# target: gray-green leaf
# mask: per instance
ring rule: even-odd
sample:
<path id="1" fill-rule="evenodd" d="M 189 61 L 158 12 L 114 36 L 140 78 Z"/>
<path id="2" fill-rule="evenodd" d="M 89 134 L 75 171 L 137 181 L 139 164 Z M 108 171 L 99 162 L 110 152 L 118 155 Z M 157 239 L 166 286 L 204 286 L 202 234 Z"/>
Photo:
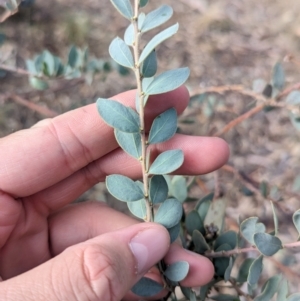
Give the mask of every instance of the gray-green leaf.
<path id="1" fill-rule="evenodd" d="M 277 297 L 276 301 L 287 301 L 288 289 L 288 284 L 287 279 L 283 279 L 279 287 L 278 294 L 277 292 Z M 296 299 L 293 301 L 297 301 L 300 300 L 300 298 Z M 299 298 L 300 296 L 300 295 L 298 296 Z"/>
<path id="2" fill-rule="evenodd" d="M 29 77 L 29 82 L 32 87 L 38 90 L 44 90 L 48 88 L 49 87 L 47 82 L 39 78 L 35 77 Z"/>
<path id="3" fill-rule="evenodd" d="M 144 77 L 149 78 L 147 77 L 152 77 L 156 74 L 157 70 L 157 58 L 155 48 L 150 54 L 144 61 L 142 64 L 141 69 L 141 73 L 143 76 Z"/>
<path id="4" fill-rule="evenodd" d="M 161 203 L 165 201 L 168 195 L 168 187 L 167 183 L 165 179 L 162 175 L 156 175 L 152 177 L 150 181 L 150 198 L 153 204 Z"/>
<path id="5" fill-rule="evenodd" d="M 163 288 L 163 286 L 155 281 L 149 278 L 143 277 L 131 288 L 131 291 L 135 294 L 142 297 L 150 297 L 155 295 L 159 293 Z"/>
<path id="6" fill-rule="evenodd" d="M 120 13 L 122 15 L 126 18 L 130 20 L 133 16 L 133 9 L 131 5 L 130 0 L 111 0 L 112 3 L 115 7 Z"/>
<path id="7" fill-rule="evenodd" d="M 242 283 L 247 282 L 247 279 L 249 272 L 250 267 L 254 261 L 254 258 L 246 258 L 239 269 L 238 275 L 237 277 L 237 281 L 238 283 Z"/>
<path id="8" fill-rule="evenodd" d="M 116 37 L 111 43 L 109 47 L 109 52 L 111 57 L 119 64 L 125 67 L 132 68 L 134 67 L 134 60 L 130 49 L 126 43 L 120 38 Z"/>
<path id="9" fill-rule="evenodd" d="M 178 68 L 180 69 L 170 70 L 162 73 L 154 78 L 152 82 L 146 87 L 143 86 L 143 90 L 145 94 L 150 95 L 152 95 L 164 93 L 174 90 L 179 87 L 186 81 L 189 76 L 190 72 L 189 68 Z"/>
<path id="10" fill-rule="evenodd" d="M 217 301 L 240 301 L 240 298 L 237 296 L 225 294 L 221 294 L 214 296 L 210 297 L 210 299 Z"/>
<path id="11" fill-rule="evenodd" d="M 143 50 L 140 56 L 139 63 L 140 64 L 144 61 L 149 54 L 157 47 L 160 43 L 169 38 L 177 32 L 179 27 L 178 23 L 164 30 L 152 38 Z"/>
<path id="12" fill-rule="evenodd" d="M 179 282 L 185 279 L 188 273 L 189 269 L 189 263 L 185 261 L 178 261 L 168 266 L 164 273 L 165 276 L 170 280 L 174 282 Z"/>
<path id="13" fill-rule="evenodd" d="M 201 232 L 197 230 L 194 230 L 192 236 L 193 242 L 195 246 L 195 252 L 200 254 L 204 254 L 206 251 L 210 250 L 210 248 Z"/>
<path id="14" fill-rule="evenodd" d="M 141 200 L 133 202 L 127 202 L 127 204 L 128 208 L 133 215 L 141 219 L 146 219 L 147 215 L 146 203 L 145 199 L 141 199 Z"/>
<path id="15" fill-rule="evenodd" d="M 293 215 L 293 221 L 296 228 L 300 236 L 300 209 L 296 211 Z"/>
<path id="16" fill-rule="evenodd" d="M 177 113 L 175 109 L 171 108 L 166 111 L 155 118 L 150 131 L 148 140 L 149 144 L 153 144 L 163 142 L 168 140 L 173 137 L 176 132 L 177 128 Z"/>
<path id="17" fill-rule="evenodd" d="M 121 148 L 130 155 L 137 159 L 141 158 L 141 138 L 139 133 L 128 133 L 115 129 L 114 133 L 117 141 Z"/>
<path id="18" fill-rule="evenodd" d="M 249 269 L 249 273 L 247 279 L 247 281 L 250 286 L 254 286 L 258 281 L 260 276 L 263 269 L 263 257 L 262 255 L 260 256 L 254 260 Z"/>
<path id="19" fill-rule="evenodd" d="M 226 243 L 226 244 L 230 245 L 231 249 L 233 249 L 236 247 L 237 243 L 237 233 L 233 231 L 227 231 L 219 236 L 216 240 L 214 246 L 215 251 L 217 249 L 222 245 Z"/>
<path id="20" fill-rule="evenodd" d="M 281 275 L 277 275 L 272 277 L 264 284 L 263 288 L 263 292 L 258 296 L 253 300 L 255 301 L 270 301 L 278 289 L 278 285 L 281 279 Z"/>
<path id="21" fill-rule="evenodd" d="M 99 113 L 106 123 L 115 128 L 121 131 L 132 133 L 139 133 L 140 129 L 139 124 L 139 117 L 137 113 L 132 109 L 123 105 L 117 101 L 99 98 L 97 101 L 97 108 Z"/>
<path id="22" fill-rule="evenodd" d="M 254 238 L 253 240 L 254 235 L 256 232 L 256 224 L 258 220 L 258 217 L 250 217 L 242 222 L 240 226 L 240 230 L 242 234 L 247 241 L 253 245 L 254 245 Z"/>
<path id="23" fill-rule="evenodd" d="M 285 84 L 285 73 L 282 64 L 283 63 L 277 62 L 274 67 L 273 69 L 272 78 L 272 82 L 274 87 L 279 90 L 279 91 L 283 89 Z"/>
<path id="24" fill-rule="evenodd" d="M 148 1 L 149 0 L 140 0 L 139 3 L 140 7 L 143 7 L 147 5 Z"/>
<path id="25" fill-rule="evenodd" d="M 184 156 L 182 150 L 169 150 L 160 154 L 155 160 L 151 166 L 149 170 L 150 175 L 151 174 L 167 174 L 172 172 L 178 169 L 182 164 L 184 160 Z"/>
<path id="26" fill-rule="evenodd" d="M 162 5 L 162 6 L 146 15 L 146 17 L 144 21 L 142 28 L 141 26 L 141 31 L 144 32 L 148 31 L 152 29 L 161 25 L 170 19 L 173 13 L 173 9 L 170 6 L 166 5 Z"/>
<path id="27" fill-rule="evenodd" d="M 205 233 L 205 231 L 203 223 L 199 214 L 196 210 L 192 210 L 186 217 L 185 223 L 188 234 L 191 235 L 193 234 L 194 230 L 197 230 L 201 232 L 201 233 Z"/>
<path id="28" fill-rule="evenodd" d="M 178 224 L 173 227 L 167 229 L 169 233 L 170 237 L 170 243 L 172 244 L 178 237 L 180 233 L 180 230 L 181 226 L 180 221 Z"/>
<path id="29" fill-rule="evenodd" d="M 129 178 L 125 176 L 121 175 L 110 175 L 106 177 L 106 185 L 109 192 L 116 198 L 121 201 L 127 202 L 131 202 L 140 200 L 144 198 L 144 194 L 138 184 Z"/>
<path id="30" fill-rule="evenodd" d="M 184 176 L 176 175 L 177 176 L 173 176 L 171 181 L 170 184 L 170 194 L 181 202 L 183 203 L 186 199 L 188 196 L 187 186 L 186 179 Z"/>
<path id="31" fill-rule="evenodd" d="M 287 300 L 285 301 L 299 301 L 300 299 L 300 293 L 296 293 L 291 295 L 287 298 Z"/>
<path id="32" fill-rule="evenodd" d="M 170 198 L 163 202 L 158 209 L 158 210 L 155 216 L 154 221 L 162 225 L 167 228 L 171 228 L 178 224 L 181 219 L 183 211 L 182 206 L 182 204 L 177 200 L 173 198 Z"/>
<path id="33" fill-rule="evenodd" d="M 271 256 L 277 253 L 279 250 L 283 248 L 281 240 L 278 237 L 270 235 L 271 234 L 265 233 L 257 233 L 255 234 L 254 235 L 254 242 L 256 246 L 261 253 L 266 256 Z"/>
<path id="34" fill-rule="evenodd" d="M 127 28 L 124 34 L 124 40 L 127 45 L 132 46 L 134 41 L 134 27 L 132 23 L 127 27 Z"/>
<path id="35" fill-rule="evenodd" d="M 231 272 L 233 267 L 234 261 L 233 257 L 230 257 L 229 264 L 225 271 L 224 276 L 224 281 L 227 282 L 230 278 Z"/>

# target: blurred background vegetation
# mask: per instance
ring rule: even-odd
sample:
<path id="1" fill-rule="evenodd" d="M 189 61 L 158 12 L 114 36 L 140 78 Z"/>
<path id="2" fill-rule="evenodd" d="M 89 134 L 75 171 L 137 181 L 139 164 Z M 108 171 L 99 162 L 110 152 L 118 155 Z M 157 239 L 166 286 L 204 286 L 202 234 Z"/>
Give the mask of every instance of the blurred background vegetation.
<path id="1" fill-rule="evenodd" d="M 159 62 L 161 70 L 188 66 L 191 70 L 191 76 L 187 84 L 192 94 L 196 91 L 210 87 L 238 85 L 249 91 L 263 79 L 267 84 L 271 79 L 273 66 L 279 61 L 285 70 L 286 87 L 300 83 L 300 1 L 294 0 L 180 0 L 176 1 L 164 0 L 163 3 L 171 5 L 175 13 L 168 25 L 179 22 L 180 28 L 178 34 L 157 49 Z M 227 166 L 216 174 L 198 176 L 189 196 L 199 198 L 214 190 L 216 184 L 227 200 L 226 217 L 227 229 L 238 230 L 237 217 L 243 219 L 250 216 L 259 216 L 261 220 L 272 228 L 272 210 L 267 198 L 275 200 L 280 222 L 279 231 L 283 242 L 296 241 L 297 235 L 291 221 L 292 212 L 300 208 L 300 153 L 299 132 L 290 122 L 288 109 L 263 110 L 236 126 L 223 136 L 230 146 L 231 156 Z M 71 45 L 89 49 L 90 57 L 109 61 L 108 45 L 116 35 L 122 36 L 128 22 L 118 14 L 109 1 L 89 0 L 64 0 L 32 1 L 26 0 L 19 12 L 0 24 L 0 63 L 24 69 L 27 61 L 46 49 L 66 62 Z M 46 116 L 20 104 L 15 97 L 6 95 L 17 95 L 32 103 L 60 114 L 72 109 L 95 102 L 98 97 L 109 97 L 135 86 L 134 74 L 121 75 L 119 71 L 113 69 L 108 72 L 98 72 L 90 86 L 82 78 L 49 80 L 49 89 L 37 91 L 28 84 L 28 76 L 13 72 L 0 72 L 0 137 L 31 126 Z M 193 97 L 193 101 L 180 120 L 179 131 L 194 135 L 213 135 L 232 120 L 253 107 L 253 97 L 231 91 L 224 93 L 201 93 L 200 97 Z M 296 288 L 299 283 L 299 256 L 290 253 L 288 257 L 279 252 L 267 267 L 272 274 L 279 272 L 284 274 Z M 108 201 L 112 206 L 116 206 L 100 184 L 84 196 Z M 158 7 L 160 1 L 150 1 L 148 9 Z"/>

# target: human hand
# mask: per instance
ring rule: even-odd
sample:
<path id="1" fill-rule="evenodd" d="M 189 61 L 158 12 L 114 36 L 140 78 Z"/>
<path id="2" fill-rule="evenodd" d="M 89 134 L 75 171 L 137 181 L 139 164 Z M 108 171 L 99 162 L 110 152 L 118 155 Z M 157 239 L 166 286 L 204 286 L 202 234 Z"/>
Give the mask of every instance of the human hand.
<path id="1" fill-rule="evenodd" d="M 43 120 L 30 129 L 20 131 L 0 139 L 0 274 L 4 281 L 0 283 L 0 295 L 2 301 L 35 300 L 102 300 L 139 300 L 131 293 L 126 293 L 138 279 L 163 257 L 168 264 L 181 260 L 189 261 L 190 270 L 186 279 L 181 284 L 185 286 L 199 286 L 208 282 L 213 274 L 213 266 L 209 260 L 199 255 L 186 251 L 176 244 L 169 245 L 169 237 L 165 229 L 158 225 L 150 223 L 138 223 L 134 219 L 115 211 L 99 202 L 90 202 L 70 205 L 77 197 L 111 173 L 123 174 L 132 178 L 138 178 L 141 174 L 139 163 L 121 150 L 114 139 L 113 130 L 102 121 L 97 112 L 96 105 L 92 104 L 51 119 Z M 185 161 L 176 173 L 190 175 L 210 172 L 224 164 L 228 156 L 228 147 L 223 140 L 216 138 L 192 137 L 177 134 L 168 142 L 157 145 L 155 151 L 159 153 L 167 149 L 180 148 L 184 151 Z M 180 113 L 184 110 L 189 98 L 186 88 L 182 87 L 169 93 L 151 97 L 146 114 L 149 125 L 154 117 L 172 106 Z M 134 108 L 135 91 L 128 91 L 112 98 Z M 158 280 L 159 276 L 153 268 L 146 276 Z M 145 256 L 147 249 L 149 256 Z M 139 260 L 142 248 L 142 256 Z"/>

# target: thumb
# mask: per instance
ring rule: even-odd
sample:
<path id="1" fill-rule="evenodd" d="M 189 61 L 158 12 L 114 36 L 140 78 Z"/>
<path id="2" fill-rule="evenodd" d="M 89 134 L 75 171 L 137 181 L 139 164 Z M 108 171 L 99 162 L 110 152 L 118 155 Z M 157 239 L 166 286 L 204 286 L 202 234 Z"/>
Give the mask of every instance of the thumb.
<path id="1" fill-rule="evenodd" d="M 149 223 L 134 225 L 124 229 L 105 234 L 69 248 L 59 255 L 51 260 L 21 275 L 6 281 L 0 283 L 0 290 L 1 300 L 6 301 L 40 301 L 45 300 L 58 301 L 100 301 L 120 301 L 129 289 L 154 265 L 166 254 L 169 248 L 169 235 L 165 228 L 157 224 Z"/>

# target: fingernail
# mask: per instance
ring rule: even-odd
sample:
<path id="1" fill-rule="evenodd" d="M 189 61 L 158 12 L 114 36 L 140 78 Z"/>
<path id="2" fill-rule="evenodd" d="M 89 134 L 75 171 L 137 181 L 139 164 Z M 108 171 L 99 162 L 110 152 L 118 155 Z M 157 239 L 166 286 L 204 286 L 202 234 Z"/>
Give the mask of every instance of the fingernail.
<path id="1" fill-rule="evenodd" d="M 131 250 L 133 254 L 136 259 L 137 265 L 137 273 L 142 274 L 146 273 L 150 268 L 163 258 L 168 249 L 169 245 L 169 238 L 166 233 L 163 229 L 155 228 L 149 228 L 140 232 L 134 237 L 132 239 L 129 244 Z"/>

